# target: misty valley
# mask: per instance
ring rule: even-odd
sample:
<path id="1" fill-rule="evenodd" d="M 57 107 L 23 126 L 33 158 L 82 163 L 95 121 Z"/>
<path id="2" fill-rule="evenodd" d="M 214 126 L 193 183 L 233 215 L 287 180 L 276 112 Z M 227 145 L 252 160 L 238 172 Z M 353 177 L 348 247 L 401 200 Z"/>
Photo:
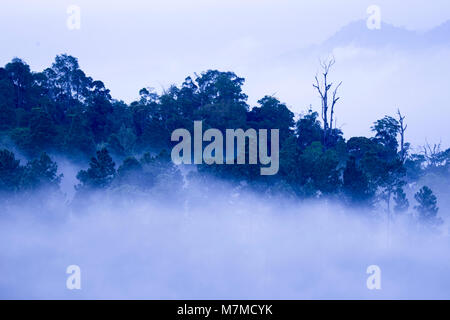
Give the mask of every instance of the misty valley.
<path id="1" fill-rule="evenodd" d="M 128 103 L 113 98 L 103 82 L 91 78 L 81 70 L 77 58 L 63 53 L 57 56 L 51 66 L 40 72 L 32 71 L 26 61 L 16 58 L 0 69 L 0 256 L 0 297 L 5 298 L 132 298 L 176 299 L 393 298 L 447 297 L 450 283 L 449 234 L 450 151 L 438 143 L 415 147 L 408 143 L 408 115 L 399 110 L 373 121 L 372 136 L 345 137 L 335 120 L 340 111 L 340 90 L 346 83 L 330 82 L 335 59 L 321 61 L 319 75 L 312 79 L 310 89 L 318 94 L 317 111 L 311 107 L 297 116 L 273 94 L 262 97 L 256 106 L 250 106 L 243 90 L 245 79 L 229 71 L 207 70 L 159 93 L 149 88 L 140 89 L 138 100 Z M 65 269 L 74 264 L 81 273 L 81 290 L 67 290 Z M 381 278 L 373 288 L 366 286 L 367 270 L 377 270 Z M 243 133 L 235 144 L 229 144 L 239 133 Z"/>

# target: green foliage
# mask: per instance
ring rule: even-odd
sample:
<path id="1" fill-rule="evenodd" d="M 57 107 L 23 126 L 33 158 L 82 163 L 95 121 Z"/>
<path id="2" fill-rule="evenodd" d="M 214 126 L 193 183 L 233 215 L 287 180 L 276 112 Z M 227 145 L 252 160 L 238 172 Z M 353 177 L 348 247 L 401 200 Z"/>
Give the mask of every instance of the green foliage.
<path id="1" fill-rule="evenodd" d="M 353 156 L 351 156 L 347 163 L 343 176 L 344 181 L 343 186 L 344 193 L 349 201 L 358 204 L 371 205 L 375 192 L 372 185 L 371 185 L 366 173 L 362 169 L 357 166 L 356 158 Z"/>
<path id="2" fill-rule="evenodd" d="M 77 179 L 82 183 L 77 186 L 77 189 L 82 189 L 91 188 L 96 189 L 105 188 L 109 186 L 113 180 L 116 174 L 115 165 L 113 161 L 106 148 L 104 148 L 96 152 L 96 157 L 92 157 L 89 164 L 89 168 L 86 170 L 81 170 L 77 175 Z"/>
<path id="3" fill-rule="evenodd" d="M 10 137 L 11 139 L 18 148 L 22 150 L 27 154 L 31 154 L 35 149 L 32 143 L 31 135 L 30 130 L 29 128 L 24 128 L 18 127 L 10 131 Z"/>
<path id="4" fill-rule="evenodd" d="M 4 130 L 12 128 L 16 125 L 15 103 L 14 96 L 14 86 L 12 82 L 8 76 L 8 72 L 4 68 L 0 68 L 0 95 L 3 99 L 0 99 L 0 130 Z"/>
<path id="5" fill-rule="evenodd" d="M 401 187 L 398 187 L 395 191 L 394 200 L 395 204 L 394 208 L 395 212 L 401 214 L 401 213 L 405 213 L 408 210 L 409 206 L 409 202 L 405 193 Z"/>
<path id="6" fill-rule="evenodd" d="M 347 145 L 347 149 L 349 156 L 354 157 L 358 163 L 368 154 L 377 154 L 380 147 L 374 140 L 364 137 L 353 137 L 348 140 Z"/>
<path id="7" fill-rule="evenodd" d="M 436 216 L 439 210 L 437 206 L 437 199 L 430 188 L 426 186 L 424 186 L 416 193 L 414 197 L 418 204 L 414 207 L 417 211 L 419 215 L 419 219 L 423 224 L 434 226 L 438 225 L 442 223 L 442 219 Z"/>
<path id="8" fill-rule="evenodd" d="M 19 189 L 21 177 L 23 172 L 23 167 L 20 166 L 20 161 L 15 159 L 15 154 L 5 149 L 0 150 L 0 191 L 5 192 L 10 192 L 15 191 Z"/>
<path id="9" fill-rule="evenodd" d="M 45 187 L 50 188 L 55 190 L 59 188 L 60 181 L 63 175 L 57 173 L 58 169 L 57 163 L 52 161 L 48 155 L 45 152 L 40 155 L 40 158 L 29 161 L 25 167 L 20 183 L 22 188 L 31 190 L 36 189 L 41 187 Z"/>
<path id="10" fill-rule="evenodd" d="M 57 130 L 50 115 L 42 109 L 38 108 L 32 110 L 32 115 L 30 121 L 30 141 L 33 147 L 31 151 L 35 152 L 39 150 L 45 150 L 53 147 L 57 133 Z"/>
<path id="11" fill-rule="evenodd" d="M 215 70 L 209 70 L 197 77 L 196 81 L 198 88 L 200 99 L 200 103 L 202 106 L 210 104 L 227 103 L 233 103 L 242 104 L 247 100 L 247 96 L 242 91 L 242 86 L 245 80 L 242 78 L 238 77 L 232 72 L 222 72 Z"/>
<path id="12" fill-rule="evenodd" d="M 68 115 L 68 121 L 70 121 L 63 141 L 62 142 L 62 151 L 73 156 L 81 154 L 86 155 L 91 154 L 95 152 L 95 144 L 93 136 L 89 126 L 86 119 L 83 114 L 77 113 Z"/>
<path id="13" fill-rule="evenodd" d="M 372 129 L 376 134 L 375 139 L 384 146 L 387 153 L 387 155 L 394 156 L 396 155 L 398 146 L 397 135 L 399 134 L 400 126 L 398 121 L 392 117 L 386 115 L 384 118 L 375 122 Z"/>
<path id="14" fill-rule="evenodd" d="M 148 172 L 144 172 L 144 168 L 140 161 L 139 161 L 134 157 L 127 157 L 119 167 L 117 171 L 117 184 L 122 185 L 124 184 L 129 185 L 136 186 L 142 189 L 145 189 L 153 185 L 154 177 L 149 174 Z"/>
<path id="15" fill-rule="evenodd" d="M 251 111 L 247 113 L 247 126 L 256 129 L 279 129 L 280 137 L 280 145 L 282 147 L 287 139 L 293 135 L 292 128 L 294 125 L 294 115 L 287 107 L 287 106 L 274 97 L 270 96 L 266 96 L 259 100 L 260 107 L 254 107 Z"/>
<path id="16" fill-rule="evenodd" d="M 323 139 L 323 130 L 321 124 L 318 120 L 318 113 L 313 111 L 309 109 L 308 113 L 303 117 L 298 120 L 296 124 L 296 132 L 298 139 L 299 146 L 303 149 L 310 145 L 314 142 L 321 142 Z"/>
<path id="17" fill-rule="evenodd" d="M 297 138 L 294 136 L 290 136 L 285 142 L 280 151 L 280 166 L 279 173 L 289 184 L 293 185 L 299 180 L 301 172 L 300 172 L 298 164 L 301 153 L 300 147 L 297 142 Z"/>
<path id="18" fill-rule="evenodd" d="M 407 158 L 404 164 L 405 169 L 407 178 L 411 181 L 415 181 L 419 180 L 424 173 L 424 169 L 425 159 L 424 155 L 418 154 L 413 154 Z"/>
<path id="19" fill-rule="evenodd" d="M 53 64 L 42 72 L 32 72 L 27 64 L 19 59 L 14 59 L 0 70 L 0 133 L 3 141 L 12 141 L 24 156 L 41 156 L 24 166 L 7 150 L 0 151 L 0 188 L 2 192 L 13 192 L 45 186 L 58 187 L 60 180 L 56 165 L 45 152 L 57 152 L 79 161 L 86 161 L 101 146 L 105 146 L 89 161 L 89 168 L 78 173 L 78 190 L 129 187 L 175 198 L 186 182 L 167 152 L 174 145 L 170 138 L 174 129 L 184 128 L 192 132 L 194 120 L 203 120 L 203 129 L 216 128 L 223 132 L 227 129 L 280 129 L 280 169 L 277 176 L 261 177 L 258 165 L 197 165 L 197 176 L 215 175 L 238 185 L 243 185 L 267 193 L 284 191 L 302 198 L 322 196 L 340 197 L 355 205 L 373 206 L 378 202 L 390 208 L 393 199 L 395 212 L 408 212 L 409 203 L 403 188 L 407 182 L 415 182 L 430 176 L 446 179 L 450 177 L 450 150 L 441 151 L 439 145 L 425 147 L 422 154 L 408 154 L 409 145 L 401 134 L 403 122 L 387 116 L 375 122 L 372 128 L 375 137 L 352 137 L 346 142 L 341 131 L 329 125 L 325 131 L 318 113 L 311 109 L 294 121 L 294 115 L 285 104 L 273 96 L 265 96 L 251 109 L 247 103 L 247 96 L 242 89 L 245 80 L 234 73 L 210 70 L 186 79 L 180 86 L 173 85 L 159 95 L 151 88 L 141 89 L 137 100 L 129 104 L 113 99 L 103 82 L 93 79 L 84 73 L 75 57 L 65 54 L 56 56 Z M 416 207 L 424 221 L 438 212 L 432 195 L 424 188 L 416 197 L 420 203 Z M 106 147 L 121 164 L 116 172 L 115 165 Z M 398 135 L 404 150 L 399 152 Z"/>
<path id="20" fill-rule="evenodd" d="M 135 149 L 136 145 L 137 138 L 132 129 L 133 128 L 128 128 L 123 125 L 117 133 L 113 133 L 109 138 L 108 144 L 111 150 L 116 154 L 122 156 L 129 156 L 133 154 Z"/>
<path id="21" fill-rule="evenodd" d="M 46 188 L 55 191 L 59 190 L 59 185 L 63 175 L 58 173 L 58 167 L 56 163 L 52 161 L 50 157 L 46 153 L 42 153 L 39 158 L 31 160 L 24 166 L 20 166 L 20 161 L 15 159 L 15 154 L 5 149 L 0 151 L 0 191 L 10 193 L 27 190 L 35 190 L 41 188 Z"/>
<path id="22" fill-rule="evenodd" d="M 314 195 L 318 192 L 326 194 L 336 193 L 340 187 L 340 173 L 338 169 L 338 158 L 336 152 L 333 150 L 328 150 L 324 151 L 324 148 L 321 143 L 316 141 L 306 148 L 300 156 L 299 159 L 300 183 L 305 186 L 304 191 L 306 195 Z"/>

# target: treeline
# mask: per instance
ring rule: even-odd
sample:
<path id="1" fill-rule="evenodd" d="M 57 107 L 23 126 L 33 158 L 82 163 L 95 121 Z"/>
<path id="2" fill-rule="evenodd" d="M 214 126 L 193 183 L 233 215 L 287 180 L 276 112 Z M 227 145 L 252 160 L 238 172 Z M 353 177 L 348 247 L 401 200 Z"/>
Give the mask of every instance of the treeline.
<path id="1" fill-rule="evenodd" d="M 171 135 L 174 129 L 183 128 L 193 131 L 193 120 L 202 120 L 204 129 L 280 129 L 280 172 L 274 176 L 261 176 L 257 165 L 197 165 L 197 175 L 217 176 L 228 181 L 247 185 L 267 193 L 278 192 L 301 198 L 339 198 L 353 205 L 373 207 L 382 205 L 388 212 L 405 213 L 411 208 L 405 190 L 405 184 L 417 182 L 425 175 L 432 173 L 449 180 L 450 149 L 445 151 L 429 148 L 421 154 L 411 154 L 405 135 L 406 128 L 405 117 L 399 113 L 395 117 L 387 116 L 373 123 L 374 137 L 354 137 L 346 141 L 341 130 L 333 126 L 334 107 L 339 98 L 334 93 L 325 91 L 329 84 L 316 78 L 315 88 L 321 93 L 322 114 L 310 110 L 297 119 L 284 103 L 272 96 L 266 96 L 259 100 L 257 106 L 250 107 L 242 90 L 244 79 L 231 72 L 212 70 L 185 79 L 181 86 L 172 86 L 160 94 L 148 88 L 140 89 L 138 100 L 129 104 L 113 99 L 104 84 L 89 77 L 80 69 L 76 58 L 61 54 L 50 67 L 41 72 L 32 72 L 27 64 L 19 59 L 14 59 L 0 70 L 0 131 L 4 147 L 12 145 L 28 158 L 34 159 L 22 167 L 11 151 L 3 150 L 0 154 L 0 188 L 2 192 L 18 192 L 43 185 L 58 186 L 61 178 L 57 172 L 57 166 L 47 154 L 60 154 L 86 163 L 90 159 L 87 169 L 79 172 L 77 190 L 103 189 L 127 185 L 146 190 L 159 181 L 168 181 L 172 184 L 183 185 L 183 175 L 170 161 Z M 422 220 L 435 224 L 439 222 L 436 197 L 428 187 L 423 187 L 414 195 L 418 203 L 415 208 Z M 332 64 L 325 65 L 327 75 Z M 327 119 L 328 109 L 331 109 L 331 119 Z M 118 167 L 112 159 L 122 162 Z"/>

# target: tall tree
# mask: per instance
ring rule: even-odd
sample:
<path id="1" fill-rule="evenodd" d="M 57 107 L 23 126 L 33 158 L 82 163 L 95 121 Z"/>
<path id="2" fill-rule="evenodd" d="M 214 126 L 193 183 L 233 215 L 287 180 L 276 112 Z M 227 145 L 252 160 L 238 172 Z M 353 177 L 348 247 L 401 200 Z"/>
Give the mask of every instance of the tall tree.
<path id="1" fill-rule="evenodd" d="M 400 158 L 403 163 L 406 161 L 408 155 L 408 151 L 410 146 L 409 143 L 405 143 L 405 133 L 407 129 L 408 126 L 405 122 L 405 117 L 401 113 L 399 108 L 397 112 L 398 118 L 398 129 L 400 136 Z"/>
<path id="2" fill-rule="evenodd" d="M 59 189 L 60 182 L 63 175 L 58 173 L 58 168 L 57 163 L 52 161 L 50 157 L 44 152 L 40 156 L 39 158 L 32 160 L 28 162 L 24 169 L 23 175 L 21 179 L 21 188 L 28 189 L 35 189 L 40 187 L 44 187 L 54 189 L 54 190 Z"/>
<path id="3" fill-rule="evenodd" d="M 280 139 L 280 145 L 283 146 L 286 139 L 293 135 L 294 119 L 294 114 L 288 109 L 286 105 L 274 97 L 270 96 L 266 96 L 259 100 L 260 107 L 254 107 L 247 115 L 247 125 L 252 128 L 257 129 L 279 129 Z"/>
<path id="4" fill-rule="evenodd" d="M 30 94 L 32 91 L 31 89 L 33 85 L 33 76 L 28 65 L 20 59 L 15 58 L 5 66 L 5 70 L 14 88 L 14 102 L 16 108 L 23 108 L 28 110 L 32 107 L 30 99 Z"/>
<path id="5" fill-rule="evenodd" d="M 376 142 L 380 143 L 384 148 L 383 156 L 387 160 L 391 160 L 397 157 L 398 142 L 397 138 L 400 128 L 399 122 L 394 118 L 389 116 L 385 116 L 385 117 L 375 122 L 371 130 L 375 132 L 375 138 Z"/>
<path id="6" fill-rule="evenodd" d="M 88 95 L 88 91 L 92 83 L 92 79 L 86 76 L 79 66 L 78 61 L 75 57 L 65 54 L 57 55 L 51 68 L 46 69 L 44 72 L 47 78 L 48 84 L 48 89 L 50 97 L 59 103 L 63 110 L 66 110 L 82 102 L 84 102 Z"/>
<path id="7" fill-rule="evenodd" d="M 394 202 L 395 204 L 394 209 L 396 213 L 404 213 L 408 210 L 409 206 L 409 201 L 404 191 L 401 187 L 398 187 L 395 192 L 394 198 Z"/>
<path id="8" fill-rule="evenodd" d="M 418 204 L 414 207 L 417 211 L 419 215 L 419 221 L 427 225 L 434 226 L 438 225 L 442 223 L 442 219 L 436 216 L 439 210 L 437 206 L 437 199 L 430 188 L 426 186 L 424 186 L 416 193 L 414 197 Z"/>
<path id="9" fill-rule="evenodd" d="M 342 83 L 341 81 L 331 92 L 334 83 L 329 81 L 329 73 L 331 69 L 335 63 L 335 58 L 328 59 L 330 60 L 320 62 L 322 70 L 322 79 L 319 80 L 318 74 L 315 77 L 315 82 L 313 86 L 319 94 L 321 101 L 321 114 L 323 122 L 324 133 L 323 138 L 323 144 L 326 148 L 328 145 L 330 136 L 333 132 L 333 125 L 335 109 L 335 104 L 339 101 L 340 97 L 337 96 L 337 92 Z"/>
<path id="10" fill-rule="evenodd" d="M 97 151 L 96 157 L 92 157 L 87 170 L 81 170 L 77 175 L 77 179 L 82 183 L 77 186 L 77 189 L 88 188 L 104 188 L 109 186 L 114 178 L 116 173 L 115 164 L 109 154 L 106 148 Z"/>
<path id="11" fill-rule="evenodd" d="M 300 148 L 304 149 L 309 146 L 314 142 L 319 142 L 323 141 L 323 130 L 320 123 L 317 119 L 318 117 L 318 113 L 311 110 L 313 109 L 309 109 L 307 114 L 301 117 L 296 123 L 296 134 L 298 138 L 298 143 Z"/>

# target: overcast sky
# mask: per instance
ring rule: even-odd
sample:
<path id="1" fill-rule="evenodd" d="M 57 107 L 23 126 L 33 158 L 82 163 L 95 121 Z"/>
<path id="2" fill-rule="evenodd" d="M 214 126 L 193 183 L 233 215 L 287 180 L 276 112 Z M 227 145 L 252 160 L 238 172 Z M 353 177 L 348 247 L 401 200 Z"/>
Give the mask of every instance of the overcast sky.
<path id="1" fill-rule="evenodd" d="M 287 62 L 273 60 L 286 53 L 324 41 L 342 27 L 353 21 L 366 18 L 368 5 L 377 4 L 381 9 L 383 21 L 406 29 L 422 31 L 435 27 L 450 18 L 450 0 L 413 0 L 409 1 L 391 0 L 366 1 L 362 0 L 318 0 L 312 1 L 284 0 L 229 0 L 225 1 L 205 0 L 154 0 L 100 1 L 2 0 L 0 15 L 0 40 L 2 47 L 0 54 L 0 64 L 3 65 L 16 56 L 25 60 L 35 72 L 50 66 L 56 54 L 67 53 L 78 58 L 82 69 L 95 79 L 102 80 L 111 89 L 113 97 L 129 102 L 136 98 L 140 87 L 154 87 L 159 91 L 173 83 L 180 84 L 186 76 L 209 69 L 230 70 L 247 79 L 245 89 L 249 95 L 249 102 L 253 105 L 262 95 L 275 93 L 279 99 L 285 102 L 296 112 L 302 112 L 308 105 L 317 103 L 309 82 L 318 67 L 312 62 L 301 68 L 301 62 L 295 62 L 295 68 Z M 411 129 L 414 141 L 417 145 L 426 138 L 435 141 L 444 139 L 448 130 L 446 124 L 439 125 L 417 113 L 419 106 L 414 104 L 420 97 L 415 97 L 404 106 L 393 106 L 398 101 L 391 101 L 392 94 L 387 93 L 376 103 L 385 107 L 377 113 L 368 105 L 365 120 L 355 125 L 355 108 L 360 108 L 361 98 L 350 91 L 351 80 L 347 80 L 348 87 L 342 92 L 347 94 L 346 108 L 340 112 L 341 125 L 352 134 L 366 134 L 373 118 L 394 111 L 396 107 L 406 108 L 416 128 L 424 121 L 421 129 Z M 68 16 L 67 7 L 73 4 L 81 8 L 81 30 L 69 30 L 66 25 Z M 352 64 L 348 59 L 341 64 L 341 70 L 336 75 L 344 78 L 349 73 L 342 70 L 342 65 L 361 69 L 361 61 Z M 363 94 L 382 96 L 381 87 L 368 86 Z M 386 70 L 395 71 L 396 63 L 393 59 Z M 441 105 L 445 101 L 435 101 L 442 106 L 435 112 L 450 109 Z M 428 132 L 422 132 L 423 126 L 428 127 Z M 434 93 L 426 90 L 422 95 Z M 444 68 L 450 68 L 448 62 Z"/>

